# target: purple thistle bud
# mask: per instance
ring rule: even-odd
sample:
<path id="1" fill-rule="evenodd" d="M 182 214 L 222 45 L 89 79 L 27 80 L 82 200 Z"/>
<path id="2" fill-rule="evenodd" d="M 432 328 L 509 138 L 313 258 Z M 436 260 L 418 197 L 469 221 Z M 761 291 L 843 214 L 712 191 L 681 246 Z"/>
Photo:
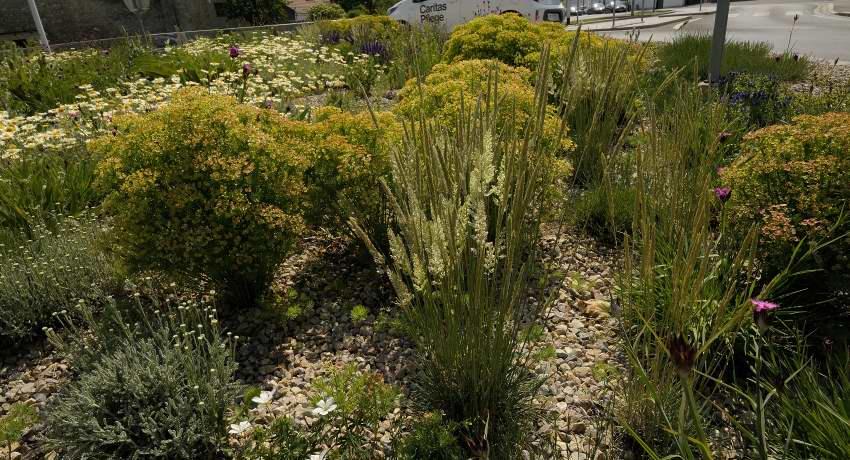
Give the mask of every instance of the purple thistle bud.
<path id="1" fill-rule="evenodd" d="M 248 63 L 244 63 L 242 67 L 243 75 L 244 78 L 247 78 L 250 74 L 252 70 L 251 65 Z"/>
<path id="2" fill-rule="evenodd" d="M 235 59 L 236 58 L 240 55 L 240 49 L 235 45 L 234 45 L 229 48 L 229 55 L 230 57 Z"/>
<path id="3" fill-rule="evenodd" d="M 727 187 L 717 187 L 714 189 L 714 193 L 718 200 L 724 203 L 731 197 L 731 188 Z"/>

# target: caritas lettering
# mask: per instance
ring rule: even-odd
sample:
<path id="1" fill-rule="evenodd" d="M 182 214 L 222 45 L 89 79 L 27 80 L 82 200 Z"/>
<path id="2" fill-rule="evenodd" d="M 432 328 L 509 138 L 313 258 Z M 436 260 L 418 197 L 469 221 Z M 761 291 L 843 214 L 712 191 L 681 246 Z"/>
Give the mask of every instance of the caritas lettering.
<path id="1" fill-rule="evenodd" d="M 437 3 L 439 4 L 427 5 L 420 5 L 420 22 L 424 23 L 428 22 L 433 23 L 445 22 L 445 18 L 443 12 L 447 11 L 447 5 L 444 3 Z"/>

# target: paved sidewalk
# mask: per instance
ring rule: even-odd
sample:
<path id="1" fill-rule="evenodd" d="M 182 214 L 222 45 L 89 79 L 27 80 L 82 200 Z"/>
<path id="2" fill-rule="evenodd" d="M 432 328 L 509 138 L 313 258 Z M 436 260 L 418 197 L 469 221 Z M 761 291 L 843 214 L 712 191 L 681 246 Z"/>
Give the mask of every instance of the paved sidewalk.
<path id="1" fill-rule="evenodd" d="M 834 0 L 833 4 L 835 13 L 839 15 L 846 16 L 850 16 L 850 0 Z"/>
<path id="2" fill-rule="evenodd" d="M 692 5 L 685 7 L 675 8 L 673 12 L 666 14 L 667 17 L 683 16 L 687 16 L 710 15 L 715 13 L 717 4 L 705 2 L 700 9 L 700 5 Z M 849 2 L 850 0 L 845 0 Z"/>

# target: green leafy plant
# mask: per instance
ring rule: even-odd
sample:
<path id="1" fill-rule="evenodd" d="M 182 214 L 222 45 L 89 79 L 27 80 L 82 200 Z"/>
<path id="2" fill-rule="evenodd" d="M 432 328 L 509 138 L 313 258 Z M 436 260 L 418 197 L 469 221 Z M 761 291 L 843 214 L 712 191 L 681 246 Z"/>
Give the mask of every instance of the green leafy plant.
<path id="1" fill-rule="evenodd" d="M 202 300 L 178 299 L 172 295 L 162 301 L 155 297 L 134 295 L 131 307 L 120 307 L 117 301 L 107 299 L 104 311 L 96 316 L 90 303 L 82 302 L 73 310 L 61 315 L 64 328 L 62 332 L 48 332 L 51 343 L 68 358 L 81 377 L 65 387 L 47 409 L 45 420 L 45 445 L 62 453 L 63 458 L 76 459 L 139 458 L 165 458 L 184 459 L 213 458 L 222 451 L 226 437 L 226 412 L 239 393 L 239 386 L 233 381 L 236 368 L 233 345 L 230 340 L 222 338 L 214 309 Z"/>
<path id="2" fill-rule="evenodd" d="M 4 445 L 7 449 L 8 459 L 12 460 L 12 444 L 18 442 L 29 427 L 38 421 L 38 416 L 34 407 L 28 404 L 22 403 L 17 403 L 12 405 L 4 416 L 0 418 L 0 445 Z"/>

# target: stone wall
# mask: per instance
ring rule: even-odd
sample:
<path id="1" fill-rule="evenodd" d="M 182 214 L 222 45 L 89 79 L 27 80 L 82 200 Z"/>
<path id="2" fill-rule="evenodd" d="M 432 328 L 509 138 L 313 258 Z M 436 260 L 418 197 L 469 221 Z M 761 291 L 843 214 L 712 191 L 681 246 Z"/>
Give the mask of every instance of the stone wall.
<path id="1" fill-rule="evenodd" d="M 122 0 L 36 0 L 48 38 L 52 43 L 58 43 L 106 38 L 119 37 L 125 34 L 138 34 L 141 30 L 141 26 L 137 18 L 127 10 Z M 151 8 L 142 17 L 145 29 L 148 33 L 173 32 L 178 27 L 182 30 L 190 30 L 216 28 L 236 25 L 236 22 L 217 16 L 212 2 L 208 0 L 151 0 Z M 0 38 L 16 38 L 25 33 L 35 34 L 35 27 L 25 0 L 0 0 Z"/>

